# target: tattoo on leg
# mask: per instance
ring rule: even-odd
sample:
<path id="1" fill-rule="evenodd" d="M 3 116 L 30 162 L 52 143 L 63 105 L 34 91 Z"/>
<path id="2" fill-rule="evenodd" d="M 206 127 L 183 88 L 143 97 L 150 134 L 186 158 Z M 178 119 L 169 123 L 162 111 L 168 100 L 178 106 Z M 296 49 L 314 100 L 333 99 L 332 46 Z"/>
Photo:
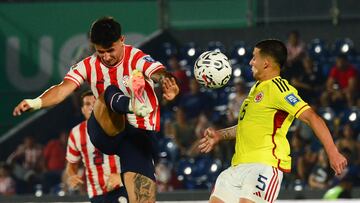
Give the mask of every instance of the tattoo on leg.
<path id="1" fill-rule="evenodd" d="M 134 177 L 135 189 L 135 194 L 137 202 L 155 202 L 155 183 L 150 179 L 142 175 L 138 174 L 137 173 Z"/>

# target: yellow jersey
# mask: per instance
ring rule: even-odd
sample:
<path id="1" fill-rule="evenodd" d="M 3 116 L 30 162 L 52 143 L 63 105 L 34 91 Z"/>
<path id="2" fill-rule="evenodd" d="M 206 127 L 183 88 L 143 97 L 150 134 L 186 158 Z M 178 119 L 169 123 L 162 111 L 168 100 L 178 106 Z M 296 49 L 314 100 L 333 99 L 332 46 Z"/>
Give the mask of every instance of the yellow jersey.
<path id="1" fill-rule="evenodd" d="M 291 168 L 290 146 L 286 136 L 288 130 L 295 117 L 297 118 L 302 112 L 309 108 L 309 105 L 300 98 L 296 89 L 289 84 L 288 81 L 279 76 L 263 82 L 257 82 L 251 89 L 248 96 L 244 101 L 240 109 L 237 128 L 236 137 L 235 153 L 232 159 L 233 166 L 243 163 L 261 163 L 275 167 L 285 172 L 290 172 Z"/>

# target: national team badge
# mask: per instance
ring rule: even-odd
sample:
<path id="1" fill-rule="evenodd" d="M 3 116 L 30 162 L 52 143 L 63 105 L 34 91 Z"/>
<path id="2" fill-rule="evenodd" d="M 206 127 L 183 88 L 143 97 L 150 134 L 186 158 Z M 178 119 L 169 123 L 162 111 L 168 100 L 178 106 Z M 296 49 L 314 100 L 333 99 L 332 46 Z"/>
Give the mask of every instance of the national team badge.
<path id="1" fill-rule="evenodd" d="M 259 92 L 255 97 L 254 100 L 256 103 L 260 102 L 263 98 L 264 95 L 263 92 Z"/>
<path id="2" fill-rule="evenodd" d="M 127 87 L 128 87 L 129 76 L 126 75 L 124 76 L 122 81 L 124 86 Z"/>
<path id="3" fill-rule="evenodd" d="M 151 63 L 155 62 L 155 60 L 150 56 L 146 56 L 145 55 L 144 60 Z"/>
<path id="4" fill-rule="evenodd" d="M 287 100 L 288 104 L 289 102 L 292 106 L 296 106 L 294 105 L 300 101 L 300 99 L 299 99 L 292 93 L 288 95 L 284 98 Z"/>

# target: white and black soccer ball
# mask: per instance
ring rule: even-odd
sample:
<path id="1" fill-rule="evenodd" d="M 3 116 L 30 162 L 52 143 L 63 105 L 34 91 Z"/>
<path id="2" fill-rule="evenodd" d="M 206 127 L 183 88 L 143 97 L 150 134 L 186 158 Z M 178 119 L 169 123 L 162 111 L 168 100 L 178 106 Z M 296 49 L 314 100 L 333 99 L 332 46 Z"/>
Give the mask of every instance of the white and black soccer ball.
<path id="1" fill-rule="evenodd" d="M 202 85 L 209 88 L 218 88 L 222 87 L 227 84 L 231 77 L 232 73 L 232 69 L 229 62 L 228 58 L 222 53 L 219 51 L 215 50 L 213 51 L 207 51 L 201 54 L 195 62 L 194 67 L 194 75 L 197 81 Z"/>

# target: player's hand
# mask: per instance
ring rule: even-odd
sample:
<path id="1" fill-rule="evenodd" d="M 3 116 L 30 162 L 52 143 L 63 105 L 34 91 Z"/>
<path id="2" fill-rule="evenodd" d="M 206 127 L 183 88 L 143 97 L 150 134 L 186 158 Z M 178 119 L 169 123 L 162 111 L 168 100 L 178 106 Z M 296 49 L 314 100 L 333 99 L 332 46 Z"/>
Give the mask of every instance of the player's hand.
<path id="1" fill-rule="evenodd" d="M 345 157 L 340 153 L 339 153 L 337 149 L 335 149 L 328 153 L 329 160 L 331 168 L 335 171 L 335 175 L 341 175 L 344 170 L 346 169 L 347 165 L 347 161 Z"/>
<path id="2" fill-rule="evenodd" d="M 207 128 L 204 133 L 204 134 L 203 138 L 200 139 L 199 144 L 199 148 L 200 152 L 205 153 L 207 153 L 211 151 L 220 140 L 221 139 L 220 137 L 221 135 L 217 133 L 216 132 L 215 130 L 211 128 Z"/>
<path id="3" fill-rule="evenodd" d="M 179 88 L 175 80 L 175 78 L 169 78 L 165 77 L 162 81 L 163 98 L 169 101 L 173 100 L 179 93 Z"/>
<path id="4" fill-rule="evenodd" d="M 13 112 L 13 116 L 19 116 L 24 112 L 31 110 L 31 108 L 29 104 L 24 100 L 22 101 L 14 108 Z"/>
<path id="5" fill-rule="evenodd" d="M 67 185 L 72 189 L 76 189 L 79 185 L 84 184 L 83 180 L 82 180 L 81 176 L 76 174 L 76 175 L 69 176 L 67 180 Z"/>
<path id="6" fill-rule="evenodd" d="M 112 190 L 117 186 L 122 186 L 123 184 L 122 185 L 121 175 L 116 173 L 113 173 L 108 176 L 108 180 L 106 186 L 106 187 L 108 191 Z"/>

